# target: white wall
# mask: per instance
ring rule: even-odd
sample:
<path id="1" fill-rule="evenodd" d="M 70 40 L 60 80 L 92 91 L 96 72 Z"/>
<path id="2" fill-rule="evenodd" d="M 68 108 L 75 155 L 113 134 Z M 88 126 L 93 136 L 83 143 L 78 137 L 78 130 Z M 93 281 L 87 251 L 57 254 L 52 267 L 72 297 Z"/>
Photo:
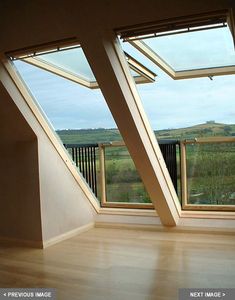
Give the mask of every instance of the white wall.
<path id="1" fill-rule="evenodd" d="M 0 237 L 34 241 L 39 243 L 42 239 L 40 205 L 38 160 L 37 143 L 36 137 L 20 113 L 2 84 L 0 82 Z"/>
<path id="2" fill-rule="evenodd" d="M 1 137 L 0 158 L 1 169 L 0 180 L 0 235 L 11 238 L 45 242 L 58 236 L 80 228 L 94 222 L 94 217 L 95 211 L 87 198 L 87 194 L 94 198 L 87 188 L 86 195 L 80 185 L 84 186 L 84 181 L 78 174 L 76 180 L 54 146 L 8 74 L 2 64 L 0 67 L 0 94 L 1 98 L 0 105 L 0 133 Z M 61 144 L 60 150 L 65 152 Z"/>

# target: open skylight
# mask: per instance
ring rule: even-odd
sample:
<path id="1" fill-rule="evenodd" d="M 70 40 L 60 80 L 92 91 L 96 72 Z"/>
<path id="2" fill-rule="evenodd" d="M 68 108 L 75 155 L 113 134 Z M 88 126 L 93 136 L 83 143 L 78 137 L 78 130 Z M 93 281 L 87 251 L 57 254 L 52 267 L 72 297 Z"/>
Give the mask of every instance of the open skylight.
<path id="1" fill-rule="evenodd" d="M 161 36 L 147 39 L 142 42 L 156 53 L 176 72 L 190 70 L 214 68 L 231 66 L 235 66 L 235 54 L 232 36 L 228 27 L 221 27 L 212 29 L 197 31 L 166 36 Z"/>
<path id="2" fill-rule="evenodd" d="M 19 56 L 9 55 L 13 59 L 19 59 L 60 76 L 80 84 L 89 88 L 94 89 L 99 87 L 95 77 L 82 49 L 79 44 L 69 47 L 65 47 L 61 48 L 57 47 L 53 49 L 41 51 L 40 52 L 34 51 L 29 52 L 25 54 Z M 155 81 L 156 74 L 151 71 L 136 60 L 132 57 L 129 54 L 125 53 L 126 58 L 132 75 L 136 83 L 147 83 Z"/>
<path id="3" fill-rule="evenodd" d="M 229 74 L 235 74 L 235 56 L 233 36 L 234 29 L 234 25 L 227 14 L 225 12 L 216 14 L 190 17 L 182 19 L 163 21 L 156 24 L 145 25 L 142 29 L 140 26 L 131 30 L 121 30 L 119 33 L 124 41 L 126 41 L 136 48 L 161 68 L 173 78 L 178 79 Z"/>

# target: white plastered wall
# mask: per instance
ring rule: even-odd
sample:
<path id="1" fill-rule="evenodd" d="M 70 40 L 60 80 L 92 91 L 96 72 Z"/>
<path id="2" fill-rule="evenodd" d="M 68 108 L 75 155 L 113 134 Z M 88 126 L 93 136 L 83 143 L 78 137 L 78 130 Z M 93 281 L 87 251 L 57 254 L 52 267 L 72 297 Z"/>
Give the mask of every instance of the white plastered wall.
<path id="1" fill-rule="evenodd" d="M 17 227 L 21 226 L 17 221 L 24 223 L 24 215 L 28 216 L 33 214 L 33 207 L 38 213 L 37 218 L 31 219 L 27 226 L 22 226 L 23 232 L 13 234 L 9 237 L 19 240 L 24 239 L 30 244 L 30 240 L 38 242 L 37 246 L 45 246 L 68 236 L 89 228 L 94 225 L 94 220 L 95 210 L 87 199 L 87 193 L 92 198 L 93 196 L 79 174 L 75 178 L 51 141 L 42 126 L 39 122 L 10 76 L 1 63 L 0 70 L 1 90 L 8 96 L 8 100 L 21 117 L 21 122 L 27 124 L 27 130 L 32 133 L 31 135 L 36 137 L 37 144 L 36 151 L 37 159 L 31 162 L 33 167 L 37 170 L 36 178 L 37 182 L 34 190 L 30 191 L 27 195 L 30 201 L 34 201 L 37 196 L 37 206 L 27 208 L 22 205 L 20 210 L 18 207 L 18 214 L 22 214 L 21 218 L 15 219 Z M 22 180 L 17 180 L 22 172 L 23 183 L 28 177 L 24 178 L 24 164 L 16 164 L 17 177 L 11 188 L 17 188 L 18 183 L 22 185 Z M 1 203 L 17 202 L 18 194 L 6 194 L 4 199 L 0 199 Z M 40 233 L 28 235 L 27 231 L 31 232 L 37 222 L 41 228 L 41 242 L 40 239 Z M 12 155 L 12 165 L 17 158 L 22 159 L 22 155 L 18 156 L 9 151 L 9 155 Z M 7 121 L 14 122 L 14 116 L 9 109 Z M 4 134 L 10 136 L 12 127 L 13 126 L 9 126 L 9 132 L 5 123 L 5 129 Z M 20 140 L 26 129 L 17 132 L 17 138 Z M 11 228 L 12 224 L 7 222 L 3 223 L 5 227 Z M 58 144 L 61 152 L 65 152 L 62 145 Z M 2 169 L 1 173 L 3 177 L 6 170 Z M 6 151 L 4 154 L 6 159 L 7 154 Z M 25 191 L 21 189 L 21 195 Z M 8 180 L 11 180 L 10 173 Z M 37 192 L 35 196 L 35 189 L 37 189 Z M 84 193 L 84 185 L 86 189 Z"/>

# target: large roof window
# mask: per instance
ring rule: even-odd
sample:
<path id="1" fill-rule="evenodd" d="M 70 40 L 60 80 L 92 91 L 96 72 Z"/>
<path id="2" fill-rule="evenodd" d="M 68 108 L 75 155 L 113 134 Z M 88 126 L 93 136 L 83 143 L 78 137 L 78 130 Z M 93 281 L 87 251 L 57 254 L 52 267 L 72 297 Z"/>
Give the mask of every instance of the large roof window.
<path id="1" fill-rule="evenodd" d="M 9 55 L 13 61 L 19 59 L 30 64 L 65 78 L 80 84 L 86 87 L 93 89 L 99 88 L 98 84 L 90 66 L 79 43 L 71 46 L 61 47 L 57 46 L 48 50 L 46 49 L 38 51 L 30 51 L 23 53 L 18 54 L 10 53 Z M 129 66 L 132 75 L 136 83 L 150 83 L 155 81 L 156 74 L 147 68 L 127 53 L 124 53 Z"/>
<path id="2" fill-rule="evenodd" d="M 119 33 L 124 42 L 128 42 L 136 48 L 172 77 L 175 79 L 180 79 L 196 77 L 222 75 L 235 73 L 235 56 L 233 36 L 234 25 L 232 21 L 232 17 L 229 13 L 224 11 L 215 13 L 163 21 L 155 24 L 150 24 L 130 29 L 121 29 Z"/>

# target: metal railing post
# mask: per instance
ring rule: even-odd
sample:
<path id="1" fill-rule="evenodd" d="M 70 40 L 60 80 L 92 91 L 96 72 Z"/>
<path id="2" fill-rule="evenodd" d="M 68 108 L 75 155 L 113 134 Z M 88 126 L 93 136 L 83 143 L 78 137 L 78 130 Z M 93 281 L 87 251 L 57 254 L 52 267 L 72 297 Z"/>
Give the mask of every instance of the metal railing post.
<path id="1" fill-rule="evenodd" d="M 180 144 L 180 159 L 181 177 L 181 188 L 182 204 L 182 208 L 184 208 L 187 204 L 187 175 L 186 158 L 186 145 L 184 141 L 181 141 Z"/>
<path id="2" fill-rule="evenodd" d="M 99 152 L 100 170 L 100 191 L 101 201 L 101 205 L 106 203 L 106 184 L 105 167 L 105 149 L 103 145 L 99 145 Z"/>

